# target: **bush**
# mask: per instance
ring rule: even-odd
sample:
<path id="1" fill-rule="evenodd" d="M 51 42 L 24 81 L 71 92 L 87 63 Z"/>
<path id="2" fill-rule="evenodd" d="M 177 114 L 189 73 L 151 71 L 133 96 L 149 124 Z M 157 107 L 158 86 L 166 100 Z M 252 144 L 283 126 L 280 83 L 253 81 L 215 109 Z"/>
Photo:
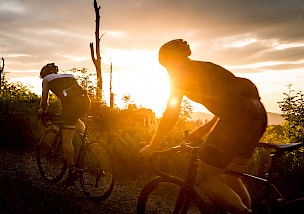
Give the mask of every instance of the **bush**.
<path id="1" fill-rule="evenodd" d="M 39 105 L 40 100 L 37 95 L 33 93 L 25 86 L 21 83 L 10 83 L 4 79 L 1 84 L 0 93 L 0 110 L 1 124 L 0 135 L 2 146 L 8 146 L 20 149 L 29 146 L 34 146 L 35 139 L 34 135 L 35 129 L 34 131 L 33 116 Z"/>
<path id="2" fill-rule="evenodd" d="M 288 86 L 289 92 L 284 94 L 286 97 L 280 102 L 279 103 L 282 113 L 283 112 L 282 116 L 284 117 L 285 123 L 284 122 L 285 130 L 285 136 L 288 142 L 292 143 L 293 142 L 304 142 L 304 95 L 302 91 L 295 93 L 295 91 L 291 89 L 292 84 Z"/>

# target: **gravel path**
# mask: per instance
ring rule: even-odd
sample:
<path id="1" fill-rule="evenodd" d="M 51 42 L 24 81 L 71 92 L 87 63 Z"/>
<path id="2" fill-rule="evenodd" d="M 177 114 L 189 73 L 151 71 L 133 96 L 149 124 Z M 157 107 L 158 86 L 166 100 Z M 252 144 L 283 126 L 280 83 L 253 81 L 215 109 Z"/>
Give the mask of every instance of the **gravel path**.
<path id="1" fill-rule="evenodd" d="M 73 187 L 65 189 L 63 184 L 59 183 L 55 185 L 50 185 L 42 180 L 37 168 L 35 158 L 35 153 L 31 151 L 21 152 L 0 148 L 0 213 L 7 214 L 19 213 L 25 214 L 29 213 L 33 214 L 38 213 L 79 213 L 86 214 L 101 213 L 130 214 L 135 213 L 137 200 L 142 184 L 138 184 L 136 181 L 130 180 L 122 182 L 116 182 L 113 192 L 107 200 L 98 203 L 94 203 L 87 199 L 85 195 L 81 192 L 81 188 L 79 182 Z"/>

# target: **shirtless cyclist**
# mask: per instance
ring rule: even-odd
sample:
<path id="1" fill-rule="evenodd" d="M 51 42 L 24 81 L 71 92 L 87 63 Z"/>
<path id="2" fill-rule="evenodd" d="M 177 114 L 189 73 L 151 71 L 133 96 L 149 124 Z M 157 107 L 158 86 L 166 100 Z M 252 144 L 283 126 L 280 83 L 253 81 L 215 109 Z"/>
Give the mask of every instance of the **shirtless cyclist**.
<path id="1" fill-rule="evenodd" d="M 40 108 L 38 111 L 38 115 L 46 112 L 48 108 L 49 91 L 52 91 L 61 101 L 62 107 L 61 112 L 61 116 L 64 122 L 63 125 L 63 147 L 64 153 L 67 163 L 69 170 L 69 174 L 66 181 L 66 185 L 72 185 L 77 178 L 77 173 L 75 169 L 74 162 L 74 149 L 72 143 L 74 133 L 74 129 L 75 129 L 83 133 L 85 129 L 85 125 L 79 118 L 85 115 L 85 113 L 89 110 L 90 106 L 90 100 L 85 90 L 82 89 L 78 84 L 75 78 L 72 74 L 58 74 L 58 67 L 53 63 L 49 63 L 42 68 L 40 74 L 41 79 L 42 77 L 42 95 L 40 104 Z"/>
<path id="2" fill-rule="evenodd" d="M 165 67 L 168 73 L 171 86 L 171 90 L 166 109 L 160 122 L 157 130 L 149 144 L 143 148 L 140 152 L 142 156 L 147 158 L 151 156 L 161 143 L 164 138 L 175 124 L 178 118 L 180 112 L 182 99 L 185 96 L 193 101 L 201 104 L 216 116 L 206 125 L 196 130 L 189 134 L 188 140 L 194 140 L 209 132 L 209 135 L 205 142 L 200 156 L 199 171 L 196 180 L 197 185 L 214 201 L 225 210 L 231 213 L 252 213 L 251 208 L 251 198 L 246 188 L 241 179 L 228 175 L 224 174 L 225 169 L 232 169 L 240 172 L 244 170 L 259 140 L 265 131 L 267 124 L 267 116 L 256 87 L 250 80 L 234 76 L 231 72 L 220 66 L 209 62 L 197 61 L 189 59 L 191 51 L 187 42 L 181 39 L 177 39 L 168 42 L 161 47 L 159 51 L 159 61 L 161 65 Z"/>

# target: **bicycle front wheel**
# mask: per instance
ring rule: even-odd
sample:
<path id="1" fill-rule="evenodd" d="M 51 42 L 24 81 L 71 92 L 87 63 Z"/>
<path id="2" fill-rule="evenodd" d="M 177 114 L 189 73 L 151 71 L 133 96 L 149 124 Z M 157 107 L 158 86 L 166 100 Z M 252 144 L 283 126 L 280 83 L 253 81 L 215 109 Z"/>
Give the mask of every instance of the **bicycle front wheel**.
<path id="1" fill-rule="evenodd" d="M 142 190 L 138 198 L 137 211 L 138 214 L 161 213 L 206 213 L 210 213 L 210 207 L 208 207 L 205 201 L 199 197 L 197 193 L 192 190 L 185 196 L 190 198 L 183 200 L 183 202 L 178 201 L 178 197 L 180 196 L 181 187 L 183 186 L 183 180 L 173 177 L 168 178 L 156 177 L 149 182 Z M 177 203 L 179 206 L 179 210 L 175 212 L 175 210 Z M 183 203 L 179 204 L 178 203 Z"/>
<path id="2" fill-rule="evenodd" d="M 80 164 L 80 182 L 84 192 L 87 197 L 94 201 L 99 201 L 104 200 L 109 197 L 114 187 L 115 177 L 115 170 L 114 159 L 112 153 L 105 143 L 98 141 L 89 143 L 86 147 L 86 151 L 82 159 L 79 164 Z"/>
<path id="3" fill-rule="evenodd" d="M 38 168 L 40 173 L 44 179 L 51 183 L 55 183 L 59 181 L 64 175 L 67 168 L 67 164 L 64 155 L 62 144 L 62 136 L 57 129 L 47 129 L 40 138 L 36 153 L 36 160 Z"/>

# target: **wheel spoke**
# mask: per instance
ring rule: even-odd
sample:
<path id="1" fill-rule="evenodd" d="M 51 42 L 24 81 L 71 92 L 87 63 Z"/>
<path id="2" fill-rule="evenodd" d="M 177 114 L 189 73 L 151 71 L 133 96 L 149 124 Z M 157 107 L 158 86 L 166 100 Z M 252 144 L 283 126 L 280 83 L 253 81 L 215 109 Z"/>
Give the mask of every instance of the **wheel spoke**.
<path id="1" fill-rule="evenodd" d="M 37 156 L 36 158 L 39 171 L 43 178 L 51 183 L 54 183 L 60 180 L 63 176 L 66 170 L 66 163 L 63 152 L 62 143 L 62 138 L 59 136 L 57 131 L 53 129 L 49 129 L 45 131 L 40 140 L 37 149 Z"/>
<path id="2" fill-rule="evenodd" d="M 85 194 L 91 199 L 99 201 L 105 199 L 109 196 L 113 189 L 114 185 L 115 175 L 114 160 L 112 154 L 106 145 L 99 142 L 95 142 L 90 144 L 83 159 L 81 164 L 83 169 L 80 177 L 80 181 Z"/>

